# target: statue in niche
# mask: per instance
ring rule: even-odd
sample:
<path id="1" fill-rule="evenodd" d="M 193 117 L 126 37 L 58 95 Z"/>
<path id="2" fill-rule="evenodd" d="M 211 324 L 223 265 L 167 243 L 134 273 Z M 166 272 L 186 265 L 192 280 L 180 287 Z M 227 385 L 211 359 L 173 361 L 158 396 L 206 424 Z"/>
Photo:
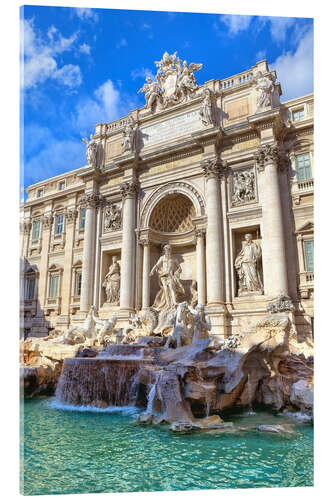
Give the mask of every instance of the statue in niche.
<path id="1" fill-rule="evenodd" d="M 254 171 L 244 171 L 239 173 L 235 172 L 233 176 L 233 187 L 232 204 L 236 205 L 250 201 L 255 199 Z"/>
<path id="2" fill-rule="evenodd" d="M 93 140 L 93 136 L 91 133 L 89 142 L 87 138 L 84 138 L 81 140 L 85 143 L 87 147 L 86 152 L 86 156 L 88 164 L 89 165 L 95 167 L 97 162 L 97 145 Z"/>
<path id="3" fill-rule="evenodd" d="M 157 271 L 160 289 L 156 296 L 153 306 L 153 308 L 159 311 L 172 309 L 175 305 L 184 300 L 185 295 L 185 291 L 180 279 L 181 268 L 175 259 L 172 258 L 170 245 L 165 245 L 163 249 L 163 255 L 158 260 L 150 272 L 150 277 Z"/>
<path id="4" fill-rule="evenodd" d="M 135 153 L 136 149 L 135 139 L 136 131 L 135 126 L 135 122 L 132 116 L 130 116 L 126 125 L 123 132 L 122 149 L 122 153 L 128 152 Z"/>
<path id="5" fill-rule="evenodd" d="M 274 89 L 274 83 L 269 77 L 262 75 L 264 74 L 259 70 L 255 77 L 256 85 L 256 89 L 258 93 L 257 98 L 257 111 L 263 109 L 261 108 L 266 108 L 272 105 L 272 96 Z"/>
<path id="6" fill-rule="evenodd" d="M 116 256 L 112 256 L 112 263 L 109 268 L 109 270 L 105 277 L 104 281 L 102 285 L 105 289 L 106 294 L 107 298 L 106 302 L 112 305 L 119 305 L 120 293 L 120 267 Z"/>
<path id="7" fill-rule="evenodd" d="M 204 98 L 201 105 L 199 113 L 202 123 L 207 126 L 212 124 L 214 123 L 213 114 L 213 110 L 212 99 L 210 90 L 207 88 L 203 91 Z"/>
<path id="8" fill-rule="evenodd" d="M 108 205 L 105 209 L 104 226 L 105 230 L 110 230 L 112 231 L 120 229 L 121 225 L 121 209 L 114 204 L 110 204 L 112 205 Z"/>
<path id="9" fill-rule="evenodd" d="M 154 82 L 150 77 L 146 77 L 146 82 L 143 86 L 138 92 L 139 93 L 141 92 L 145 94 L 146 105 L 144 107 L 150 110 L 150 112 L 153 112 L 154 107 L 157 102 L 162 100 L 161 99 L 161 93 L 158 82 Z"/>
<path id="10" fill-rule="evenodd" d="M 239 279 L 239 295 L 248 293 L 249 292 L 256 292 L 263 293 L 263 287 L 259 272 L 258 271 L 258 263 L 261 257 L 261 249 L 260 245 L 252 241 L 252 234 L 245 234 L 245 245 L 238 255 L 235 260 L 235 267 L 237 271 Z"/>
<path id="11" fill-rule="evenodd" d="M 191 295 L 191 302 L 190 304 L 193 308 L 197 306 L 198 302 L 198 295 L 197 284 L 196 280 L 192 280 L 190 289 Z"/>

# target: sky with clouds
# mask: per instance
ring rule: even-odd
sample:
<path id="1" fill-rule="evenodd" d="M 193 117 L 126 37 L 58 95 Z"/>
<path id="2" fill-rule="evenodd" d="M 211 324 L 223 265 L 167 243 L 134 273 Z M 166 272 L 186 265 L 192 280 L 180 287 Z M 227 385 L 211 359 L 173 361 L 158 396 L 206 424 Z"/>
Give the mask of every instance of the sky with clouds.
<path id="1" fill-rule="evenodd" d="M 165 50 L 171 53 L 178 51 L 178 57 L 189 62 L 203 63 L 203 69 L 195 74 L 199 85 L 210 79 L 225 78 L 246 70 L 265 57 L 271 69 L 275 69 L 282 87 L 282 101 L 313 92 L 313 19 L 299 18 L 181 13 L 102 9 L 25 6 L 21 10 L 21 159 L 24 166 L 22 180 L 25 186 L 85 165 L 85 146 L 81 139 L 94 132 L 94 126 L 98 123 L 111 121 L 126 115 L 131 110 L 145 105 L 144 94 L 137 94 L 146 77 L 156 75 L 154 61 L 160 60 Z"/>

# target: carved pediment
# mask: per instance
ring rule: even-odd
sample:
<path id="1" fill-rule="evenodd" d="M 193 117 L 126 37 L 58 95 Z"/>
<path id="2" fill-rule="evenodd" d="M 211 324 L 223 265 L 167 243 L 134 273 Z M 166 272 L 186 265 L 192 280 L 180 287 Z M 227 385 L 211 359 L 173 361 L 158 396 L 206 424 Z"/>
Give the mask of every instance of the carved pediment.
<path id="1" fill-rule="evenodd" d="M 303 224 L 300 228 L 295 231 L 295 234 L 298 234 L 308 232 L 313 232 L 314 230 L 314 223 L 311 221 L 307 221 L 307 222 Z"/>

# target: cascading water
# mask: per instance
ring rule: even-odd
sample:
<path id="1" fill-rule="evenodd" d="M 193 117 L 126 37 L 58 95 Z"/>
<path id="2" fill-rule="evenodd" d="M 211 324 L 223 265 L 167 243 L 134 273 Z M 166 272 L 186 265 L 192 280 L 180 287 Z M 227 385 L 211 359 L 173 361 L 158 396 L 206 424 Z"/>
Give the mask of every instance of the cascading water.
<path id="1" fill-rule="evenodd" d="M 136 376 L 140 367 L 140 363 L 133 360 L 115 360 L 91 358 L 69 358 L 64 360 L 63 370 L 58 383 L 56 393 L 56 397 L 59 402 L 66 403 L 71 405 L 112 406 L 123 406 L 136 405 L 138 401 L 139 385 Z"/>
<path id="2" fill-rule="evenodd" d="M 256 414 L 253 409 L 252 402 L 253 396 L 254 396 L 253 392 L 253 388 L 251 382 L 250 371 L 248 374 L 247 384 L 248 382 L 248 388 L 249 404 L 249 408 L 246 414 L 249 415 L 254 415 Z"/>

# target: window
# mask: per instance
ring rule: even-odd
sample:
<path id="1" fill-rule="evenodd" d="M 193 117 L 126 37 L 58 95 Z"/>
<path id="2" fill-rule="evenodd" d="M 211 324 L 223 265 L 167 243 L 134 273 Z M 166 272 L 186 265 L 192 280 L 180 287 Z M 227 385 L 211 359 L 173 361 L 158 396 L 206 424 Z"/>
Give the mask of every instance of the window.
<path id="1" fill-rule="evenodd" d="M 66 186 L 66 185 L 65 181 L 61 181 L 59 184 L 59 190 L 64 190 Z"/>
<path id="2" fill-rule="evenodd" d="M 304 117 L 304 108 L 300 109 L 295 111 L 293 111 L 292 115 L 293 121 L 297 121 L 303 119 Z"/>
<path id="3" fill-rule="evenodd" d="M 303 181 L 308 179 L 312 179 L 312 174 L 310 158 L 310 154 L 309 153 L 306 153 L 302 154 L 296 155 L 296 165 L 297 175 L 298 181 Z"/>
<path id="4" fill-rule="evenodd" d="M 76 291 L 75 295 L 78 296 L 82 295 L 81 294 L 82 275 L 82 272 L 78 272 L 76 276 Z"/>
<path id="5" fill-rule="evenodd" d="M 80 229 L 84 229 L 85 227 L 86 211 L 86 209 L 85 208 L 81 210 L 81 216 L 80 225 Z"/>
<path id="6" fill-rule="evenodd" d="M 43 196 L 43 189 L 38 189 L 37 192 L 37 197 L 39 198 Z"/>
<path id="7" fill-rule="evenodd" d="M 58 297 L 59 281 L 59 275 L 51 275 L 50 280 L 50 289 L 49 296 L 50 298 L 54 298 Z"/>
<path id="8" fill-rule="evenodd" d="M 29 278 L 27 279 L 26 288 L 26 297 L 24 297 L 28 300 L 32 300 L 34 299 L 35 285 L 35 278 Z"/>
<path id="9" fill-rule="evenodd" d="M 62 215 L 58 215 L 57 218 L 56 230 L 56 234 L 61 234 L 63 231 L 64 216 Z"/>
<path id="10" fill-rule="evenodd" d="M 33 220 L 32 233 L 32 240 L 38 240 L 40 236 L 40 220 L 35 220 L 34 222 Z"/>
<path id="11" fill-rule="evenodd" d="M 309 241 L 304 241 L 304 242 L 305 264 L 307 273 L 308 272 L 314 272 L 314 241 L 312 240 L 307 240 Z"/>

